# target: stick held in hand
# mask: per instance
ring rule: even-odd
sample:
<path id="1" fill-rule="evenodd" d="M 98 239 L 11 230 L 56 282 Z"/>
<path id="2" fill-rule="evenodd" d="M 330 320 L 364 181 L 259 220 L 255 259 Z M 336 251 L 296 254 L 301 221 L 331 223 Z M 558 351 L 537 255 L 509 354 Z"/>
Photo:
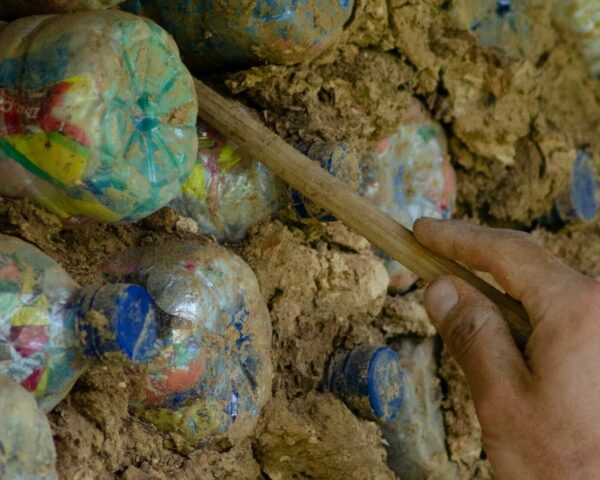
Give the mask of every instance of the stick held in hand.
<path id="1" fill-rule="evenodd" d="M 280 138 L 252 116 L 245 107 L 238 103 L 223 97 L 200 81 L 194 80 L 198 98 L 200 118 L 236 143 L 247 155 L 263 163 L 284 181 L 311 200 L 329 211 L 341 221 L 423 279 L 429 282 L 443 275 L 454 275 L 461 278 L 483 293 L 498 305 L 510 326 L 513 335 L 519 347 L 524 348 L 532 330 L 527 314 L 522 305 L 514 300 L 457 263 L 443 258 L 433 253 L 420 244 L 409 230 L 381 211 L 369 201 L 352 191 L 341 182 Z"/>

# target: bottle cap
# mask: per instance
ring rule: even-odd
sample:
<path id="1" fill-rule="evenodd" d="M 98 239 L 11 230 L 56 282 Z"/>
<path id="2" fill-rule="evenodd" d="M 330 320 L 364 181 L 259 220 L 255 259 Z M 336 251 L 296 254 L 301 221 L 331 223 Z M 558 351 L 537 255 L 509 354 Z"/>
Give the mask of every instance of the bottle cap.
<path id="1" fill-rule="evenodd" d="M 587 151 L 581 150 L 577 155 L 574 166 L 571 184 L 571 194 L 573 206 L 576 213 L 577 217 L 589 222 L 594 219 L 598 212 L 598 179 L 592 156 Z"/>
<path id="2" fill-rule="evenodd" d="M 586 150 L 579 150 L 574 163 L 571 178 L 571 183 L 567 192 L 557 198 L 556 203 L 556 209 L 560 218 L 564 221 L 575 220 L 591 221 L 597 216 L 599 207 L 598 202 L 598 177 L 593 158 Z"/>
<path id="3" fill-rule="evenodd" d="M 360 416 L 366 419 L 387 422 L 395 419 L 403 405 L 403 374 L 398 356 L 393 349 L 382 346 L 361 346 L 350 351 L 340 352 L 333 357 L 326 374 L 325 387 L 339 397 L 350 408 Z"/>
<path id="4" fill-rule="evenodd" d="M 360 186 L 360 172 L 359 159 L 356 153 L 347 144 L 331 142 L 319 142 L 314 144 L 308 149 L 300 149 L 301 152 L 313 160 L 319 162 L 320 166 L 330 174 L 343 182 L 353 190 L 358 191 Z M 290 187 L 289 192 L 290 204 L 294 219 L 303 220 L 310 219 L 322 222 L 331 222 L 336 221 L 336 217 L 323 208 L 315 204 L 296 190 Z"/>
<path id="5" fill-rule="evenodd" d="M 104 286 L 86 295 L 82 303 L 81 310 L 77 325 L 80 342 L 86 356 L 91 357 L 101 358 L 110 353 L 122 353 L 127 359 L 137 363 L 145 363 L 156 356 L 158 343 L 158 321 L 153 301 L 146 289 L 138 285 L 126 284 L 113 284 Z"/>

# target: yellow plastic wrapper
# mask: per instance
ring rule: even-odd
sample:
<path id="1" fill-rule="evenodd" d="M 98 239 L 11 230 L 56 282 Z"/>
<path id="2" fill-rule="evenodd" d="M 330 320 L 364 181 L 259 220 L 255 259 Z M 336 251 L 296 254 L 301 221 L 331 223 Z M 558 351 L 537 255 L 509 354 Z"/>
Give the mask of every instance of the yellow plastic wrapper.
<path id="1" fill-rule="evenodd" d="M 119 11 L 106 11 L 23 18 L 10 24 L 0 31 L 0 174 L 0 195 L 30 198 L 62 218 L 81 217 L 107 223 L 121 223 L 139 220 L 167 204 L 181 189 L 181 185 L 193 167 L 197 150 L 196 122 L 197 104 L 191 76 L 181 61 L 176 44 L 167 33 L 151 21 Z"/>

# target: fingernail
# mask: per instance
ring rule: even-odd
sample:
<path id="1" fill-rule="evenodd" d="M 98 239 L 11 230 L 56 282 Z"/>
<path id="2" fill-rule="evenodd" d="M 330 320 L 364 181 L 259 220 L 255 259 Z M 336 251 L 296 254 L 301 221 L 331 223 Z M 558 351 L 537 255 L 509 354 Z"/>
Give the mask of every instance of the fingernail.
<path id="1" fill-rule="evenodd" d="M 428 288 L 425 294 L 425 305 L 427 310 L 436 326 L 442 322 L 458 301 L 458 294 L 453 284 L 448 280 L 443 279 L 435 282 Z"/>
<path id="2" fill-rule="evenodd" d="M 438 219 L 431 217 L 424 216 L 417 218 L 413 223 L 413 225 L 417 223 L 438 223 L 439 221 Z"/>

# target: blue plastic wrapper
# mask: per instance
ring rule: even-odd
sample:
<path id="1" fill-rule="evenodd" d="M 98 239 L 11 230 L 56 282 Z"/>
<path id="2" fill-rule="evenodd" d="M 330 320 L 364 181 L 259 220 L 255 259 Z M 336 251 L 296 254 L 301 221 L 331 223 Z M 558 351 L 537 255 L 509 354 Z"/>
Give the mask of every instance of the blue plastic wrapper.
<path id="1" fill-rule="evenodd" d="M 174 36 L 183 53 L 185 61 L 195 71 L 206 71 L 218 69 L 239 69 L 264 63 L 291 64 L 309 60 L 335 43 L 353 12 L 354 0 L 228 0 L 220 1 L 208 0 L 127 0 L 122 7 L 130 12 L 148 16 L 156 21 Z"/>
<path id="2" fill-rule="evenodd" d="M 262 408 L 270 397 L 272 380 L 271 345 L 272 328 L 268 309 L 261 296 L 255 274 L 241 259 L 218 245 L 189 241 L 136 249 L 119 256 L 107 266 L 107 272 L 118 280 L 138 283 L 146 287 L 160 311 L 162 349 L 158 357 L 144 365 L 127 367 L 127 371 L 133 390 L 130 400 L 130 407 L 133 413 L 164 431 L 179 433 L 191 443 L 197 445 L 225 439 L 233 442 L 251 434 Z"/>

